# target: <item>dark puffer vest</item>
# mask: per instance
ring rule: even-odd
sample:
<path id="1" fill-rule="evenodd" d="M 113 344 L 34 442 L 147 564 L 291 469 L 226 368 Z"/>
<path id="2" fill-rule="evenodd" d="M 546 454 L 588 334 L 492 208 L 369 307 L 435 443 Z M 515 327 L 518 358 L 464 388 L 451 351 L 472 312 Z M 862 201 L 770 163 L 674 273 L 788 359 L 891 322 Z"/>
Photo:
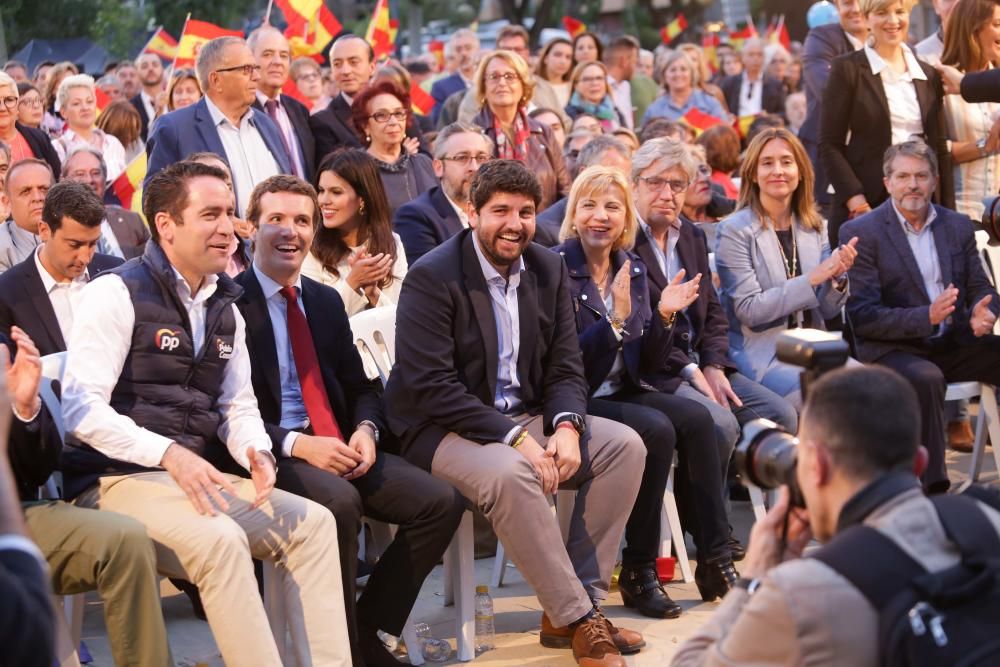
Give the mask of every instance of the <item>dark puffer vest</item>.
<path id="1" fill-rule="evenodd" d="M 159 245 L 151 241 L 143 255 L 107 273 L 119 275 L 129 290 L 135 314 L 131 347 L 110 400 L 111 407 L 132 419 L 139 426 L 168 438 L 206 458 L 217 458 L 222 452 L 216 433 L 222 418 L 215 406 L 221 390 L 225 366 L 233 351 L 236 324 L 232 305 L 243 290 L 227 276 L 220 275 L 216 290 L 206 302 L 205 339 L 199 355 L 195 357 L 189 317 L 176 291 L 176 274 Z M 151 469 L 110 458 L 87 445 L 70 441 L 62 457 L 67 498 L 72 498 L 96 482 L 99 476 L 135 473 Z"/>

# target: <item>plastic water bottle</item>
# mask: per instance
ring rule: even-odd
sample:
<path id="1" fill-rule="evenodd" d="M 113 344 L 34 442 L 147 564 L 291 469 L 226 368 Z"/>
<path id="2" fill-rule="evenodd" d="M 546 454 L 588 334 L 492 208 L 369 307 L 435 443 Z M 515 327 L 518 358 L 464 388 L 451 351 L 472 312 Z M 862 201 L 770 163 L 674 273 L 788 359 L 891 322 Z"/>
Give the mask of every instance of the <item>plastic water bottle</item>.
<path id="1" fill-rule="evenodd" d="M 487 586 L 479 584 L 476 588 L 475 605 L 475 649 L 477 654 L 495 649 L 494 605 Z"/>
<path id="2" fill-rule="evenodd" d="M 450 644 L 447 641 L 433 637 L 429 627 L 426 623 L 416 623 L 414 626 L 414 631 L 420 644 L 420 651 L 425 660 L 429 662 L 445 662 L 451 657 L 452 651 Z"/>

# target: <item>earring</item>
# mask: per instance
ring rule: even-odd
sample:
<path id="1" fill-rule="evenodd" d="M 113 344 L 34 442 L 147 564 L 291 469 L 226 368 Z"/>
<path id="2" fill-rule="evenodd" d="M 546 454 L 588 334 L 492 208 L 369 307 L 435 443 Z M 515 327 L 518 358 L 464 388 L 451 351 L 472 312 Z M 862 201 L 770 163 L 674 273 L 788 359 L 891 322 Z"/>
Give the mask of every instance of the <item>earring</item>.
<path id="1" fill-rule="evenodd" d="M 364 214 L 365 206 L 364 200 L 360 200 L 358 211 L 358 213 L 363 215 Z"/>
<path id="2" fill-rule="evenodd" d="M 366 143 L 371 143 L 371 139 L 370 135 L 368 135 L 366 134 L 365 140 L 366 138 Z"/>

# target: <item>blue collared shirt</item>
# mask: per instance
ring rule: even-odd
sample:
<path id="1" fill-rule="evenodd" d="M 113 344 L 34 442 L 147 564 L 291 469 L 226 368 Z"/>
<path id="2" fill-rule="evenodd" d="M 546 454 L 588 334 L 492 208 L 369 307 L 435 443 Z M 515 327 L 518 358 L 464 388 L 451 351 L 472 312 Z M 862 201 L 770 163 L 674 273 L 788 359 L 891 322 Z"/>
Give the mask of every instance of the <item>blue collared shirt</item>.
<path id="1" fill-rule="evenodd" d="M 944 290 L 943 280 L 939 257 L 932 229 L 937 217 L 937 213 L 933 206 L 929 207 L 926 221 L 918 232 L 914 229 L 897 208 L 895 201 L 891 200 L 893 209 L 902 227 L 921 274 L 928 297 L 932 303 Z"/>
<path id="2" fill-rule="evenodd" d="M 647 109 L 643 117 L 643 124 L 655 118 L 665 118 L 672 121 L 678 121 L 693 108 L 697 109 L 707 114 L 723 120 L 727 117 L 726 111 L 715 97 L 699 89 L 694 89 L 685 104 L 680 106 L 676 105 L 669 93 L 664 94 L 653 102 Z"/>
<path id="3" fill-rule="evenodd" d="M 308 426 L 309 420 L 302 396 L 300 383 L 288 335 L 287 320 L 287 302 L 280 292 L 283 286 L 274 281 L 254 264 L 253 269 L 265 298 L 274 338 L 281 392 L 281 413 L 280 426 L 285 429 L 300 430 Z M 304 306 L 301 296 L 301 277 L 297 277 L 294 287 L 299 295 L 297 302 L 299 308 L 305 316 Z M 293 438 L 282 444 L 287 446 L 286 456 L 290 455 Z"/>
<path id="4" fill-rule="evenodd" d="M 523 258 L 519 258 L 511 268 L 509 278 L 505 280 L 483 255 L 478 238 L 472 234 L 474 248 L 490 293 L 498 339 L 498 362 L 497 379 L 494 397 L 494 407 L 503 414 L 519 414 L 523 407 L 520 390 L 521 386 L 517 371 L 520 342 L 520 325 L 517 289 L 520 283 L 521 273 L 525 270 Z"/>

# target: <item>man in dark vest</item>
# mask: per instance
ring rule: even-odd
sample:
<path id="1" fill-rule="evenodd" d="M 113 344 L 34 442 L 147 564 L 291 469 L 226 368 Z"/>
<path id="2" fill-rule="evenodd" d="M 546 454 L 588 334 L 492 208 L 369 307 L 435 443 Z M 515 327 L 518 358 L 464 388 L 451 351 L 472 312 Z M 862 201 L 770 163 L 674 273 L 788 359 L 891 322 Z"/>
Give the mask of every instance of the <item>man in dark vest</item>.
<path id="1" fill-rule="evenodd" d="M 225 663 L 236 665 L 274 665 L 282 662 L 259 595 L 251 557 L 276 562 L 298 664 L 350 665 L 335 521 L 325 507 L 275 489 L 275 462 L 253 393 L 244 322 L 234 305 L 242 290 L 224 274 L 233 238 L 233 197 L 219 168 L 183 161 L 162 170 L 147 183 L 143 204 L 152 235 L 144 254 L 86 285 L 70 338 L 63 390 L 64 419 L 68 432 L 84 444 L 71 445 L 64 455 L 65 493 L 79 505 L 117 511 L 143 523 L 156 548 L 160 573 L 190 581 L 199 588 L 206 615 Z M 210 461 L 222 464 L 229 456 L 250 473 L 250 479 L 223 474 Z"/>

